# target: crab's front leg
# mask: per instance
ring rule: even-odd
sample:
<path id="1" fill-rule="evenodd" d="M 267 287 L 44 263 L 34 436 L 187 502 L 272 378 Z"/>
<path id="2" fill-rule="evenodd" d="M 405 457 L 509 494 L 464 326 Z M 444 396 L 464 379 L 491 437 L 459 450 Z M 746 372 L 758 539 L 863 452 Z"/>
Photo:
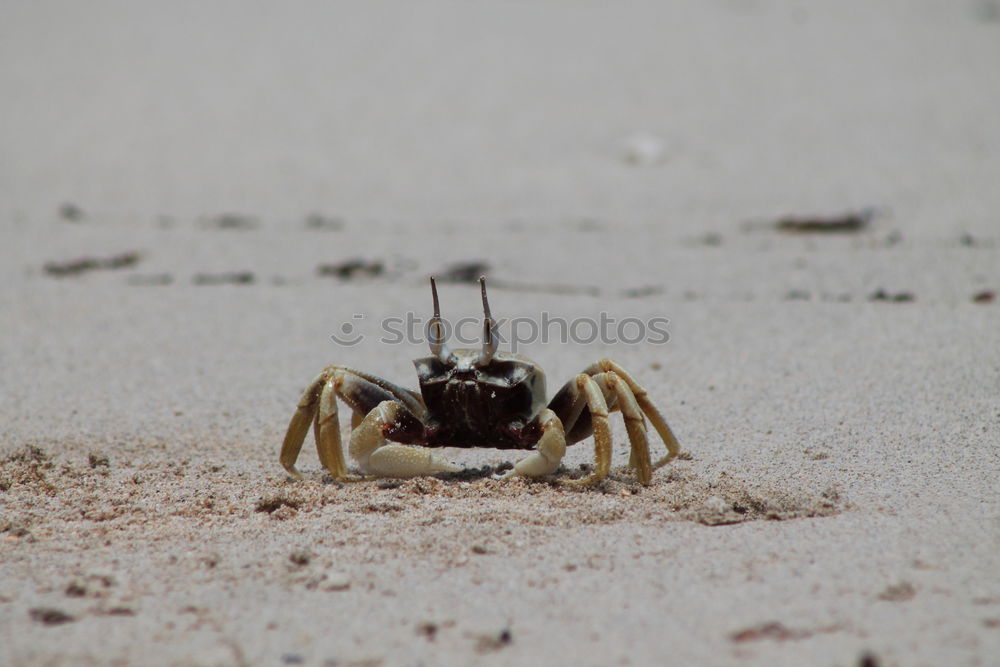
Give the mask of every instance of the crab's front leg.
<path id="1" fill-rule="evenodd" d="M 502 477 L 508 477 L 519 475 L 532 478 L 545 476 L 553 473 L 558 468 L 566 450 L 566 440 L 563 425 L 558 416 L 552 410 L 544 409 L 535 419 L 541 430 L 541 435 L 538 441 L 534 452 L 516 463 L 513 469 Z"/>
<path id="2" fill-rule="evenodd" d="M 462 469 L 454 465 L 425 448 L 387 442 L 387 439 L 408 442 L 420 442 L 424 440 L 425 429 L 423 423 L 418 419 L 400 402 L 387 400 L 374 407 L 352 432 L 349 447 L 349 453 L 365 473 L 382 477 L 406 478 L 448 472 L 457 472 Z"/>

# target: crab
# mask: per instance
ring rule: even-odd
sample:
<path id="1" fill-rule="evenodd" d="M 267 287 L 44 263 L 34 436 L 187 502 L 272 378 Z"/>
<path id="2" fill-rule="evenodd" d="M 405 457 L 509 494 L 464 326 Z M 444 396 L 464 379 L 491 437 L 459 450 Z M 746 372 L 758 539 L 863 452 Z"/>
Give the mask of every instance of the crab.
<path id="1" fill-rule="evenodd" d="M 602 481 L 609 473 L 613 449 L 608 413 L 621 412 L 631 447 L 629 465 L 642 485 L 650 484 L 653 472 L 676 457 L 681 449 L 673 433 L 640 384 L 616 362 L 606 358 L 595 362 L 568 382 L 546 403 L 545 374 L 538 364 L 518 354 L 498 352 L 498 339 L 488 303 L 485 277 L 479 278 L 485 319 L 482 349 L 449 349 L 445 343 L 436 284 L 432 276 L 433 316 L 427 327 L 431 356 L 413 360 L 419 380 L 419 393 L 370 374 L 341 365 L 329 365 L 307 386 L 291 419 L 280 451 L 280 463 L 293 478 L 303 479 L 295 464 L 308 431 L 312 424 L 320 462 L 333 478 L 344 481 L 415 477 L 463 470 L 431 450 L 442 447 L 534 450 L 504 475 L 538 478 L 553 474 L 558 468 L 568 446 L 594 436 L 594 466 L 584 478 L 559 480 L 566 484 L 587 485 Z M 344 459 L 337 398 L 352 409 L 352 426 L 348 448 L 362 475 L 350 474 Z M 646 426 L 647 418 L 666 447 L 667 453 L 654 462 L 651 457 Z"/>

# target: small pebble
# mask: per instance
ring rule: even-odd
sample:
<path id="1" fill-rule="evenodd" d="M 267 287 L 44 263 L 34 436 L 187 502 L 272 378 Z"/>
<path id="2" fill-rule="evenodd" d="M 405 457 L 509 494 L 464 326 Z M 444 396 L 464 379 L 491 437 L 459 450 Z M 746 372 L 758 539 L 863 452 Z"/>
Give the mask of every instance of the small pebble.
<path id="1" fill-rule="evenodd" d="M 332 572 L 327 575 L 326 585 L 324 586 L 324 590 L 329 591 L 340 591 L 349 589 L 351 585 L 351 580 L 348 574 L 343 572 Z"/>

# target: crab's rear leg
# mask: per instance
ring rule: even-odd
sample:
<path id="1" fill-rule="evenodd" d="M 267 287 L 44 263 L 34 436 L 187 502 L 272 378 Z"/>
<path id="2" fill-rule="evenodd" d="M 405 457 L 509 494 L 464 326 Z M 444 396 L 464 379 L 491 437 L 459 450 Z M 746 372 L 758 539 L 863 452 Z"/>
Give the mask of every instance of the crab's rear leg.
<path id="1" fill-rule="evenodd" d="M 609 412 L 620 411 L 624 419 L 630 446 L 629 466 L 635 469 L 640 483 L 650 484 L 653 469 L 643 412 L 626 380 L 613 371 L 602 371 L 594 365 L 566 384 L 550 403 L 550 408 L 560 414 L 568 434 L 567 442 L 575 443 L 593 435 L 595 439 L 595 471 L 593 475 L 576 483 L 589 483 L 602 479 L 601 470 L 605 468 L 603 457 L 606 450 L 610 460 L 610 446 L 606 449 L 600 443 L 605 437 L 604 432 L 608 430 L 607 421 Z M 595 399 L 594 392 L 599 392 L 604 406 Z"/>
<path id="2" fill-rule="evenodd" d="M 604 372 L 612 372 L 622 379 L 625 383 L 643 412 L 659 435 L 667 449 L 667 454 L 658 460 L 652 465 L 652 469 L 658 469 L 673 460 L 680 452 L 680 446 L 675 436 L 663 416 L 649 398 L 646 390 L 626 371 L 617 363 L 610 359 L 605 358 L 588 367 L 584 372 L 590 375 L 594 375 Z"/>
<path id="3" fill-rule="evenodd" d="M 625 424 L 630 444 L 630 453 L 629 466 L 635 469 L 639 482 L 647 486 L 652 480 L 652 471 L 651 458 L 643 414 L 632 391 L 625 381 L 615 371 L 610 371 L 604 374 L 606 385 L 614 392 L 617 398 L 616 403 L 622 414 Z"/>
<path id="4" fill-rule="evenodd" d="M 303 394 L 291 419 L 281 448 L 279 459 L 281 464 L 290 475 L 297 479 L 302 479 L 301 473 L 296 469 L 295 464 L 306 435 L 317 411 L 317 405 L 320 389 L 326 381 L 327 375 L 325 370 L 313 380 Z"/>
<path id="5" fill-rule="evenodd" d="M 386 400 L 371 410 L 352 432 L 349 447 L 351 456 L 365 473 L 382 477 L 406 478 L 448 472 L 459 472 L 461 468 L 452 464 L 425 448 L 387 442 L 387 438 L 397 441 L 410 442 L 420 442 L 424 440 L 425 429 L 423 423 L 398 401 Z"/>
<path id="6" fill-rule="evenodd" d="M 344 377 L 342 373 L 335 373 L 325 383 L 321 391 L 318 409 L 315 416 L 314 431 L 317 451 L 321 464 L 335 479 L 344 480 L 348 478 L 348 472 L 342 451 L 337 399 L 338 395 L 343 388 Z"/>
<path id="7" fill-rule="evenodd" d="M 313 423 L 318 456 L 325 469 L 335 478 L 342 481 L 355 481 L 349 476 L 342 448 L 337 399 L 343 400 L 352 410 L 352 428 L 360 424 L 364 416 L 382 402 L 395 401 L 421 409 L 422 405 L 411 393 L 384 380 L 343 366 L 329 366 L 312 381 L 300 399 L 298 407 L 289 424 L 280 454 L 280 462 L 289 474 L 298 479 L 303 478 L 294 465 L 299 454 L 310 423 Z"/>
<path id="8" fill-rule="evenodd" d="M 581 373 L 565 387 L 564 391 L 568 388 L 572 401 L 566 412 L 575 419 L 579 417 L 584 406 L 587 408 L 591 422 L 591 426 L 594 439 L 595 455 L 594 469 L 591 474 L 581 479 L 563 482 L 572 485 L 585 485 L 594 483 L 604 479 L 610 471 L 612 448 L 611 432 L 608 419 L 609 415 L 608 403 L 603 389 L 596 378 L 586 373 Z M 568 430 L 573 431 L 573 424 L 568 423 Z"/>

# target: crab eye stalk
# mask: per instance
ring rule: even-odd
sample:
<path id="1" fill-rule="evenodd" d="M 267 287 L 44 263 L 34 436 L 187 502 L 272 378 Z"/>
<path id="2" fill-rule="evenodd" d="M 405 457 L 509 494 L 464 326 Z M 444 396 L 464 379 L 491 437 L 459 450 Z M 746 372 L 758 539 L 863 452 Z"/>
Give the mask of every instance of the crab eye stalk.
<path id="1" fill-rule="evenodd" d="M 439 301 L 434 277 L 432 276 L 430 280 L 432 292 L 433 304 L 433 315 L 428 325 L 428 337 L 431 353 L 442 362 L 448 363 L 452 356 L 452 354 L 445 343 L 445 332 L 443 322 L 440 315 Z"/>
<path id="2" fill-rule="evenodd" d="M 480 280 L 484 314 L 484 334 L 482 351 L 477 361 L 477 365 L 488 365 L 492 360 L 497 350 L 498 344 L 497 336 L 494 333 L 495 323 L 491 316 L 487 297 L 485 276 L 481 276 Z"/>

